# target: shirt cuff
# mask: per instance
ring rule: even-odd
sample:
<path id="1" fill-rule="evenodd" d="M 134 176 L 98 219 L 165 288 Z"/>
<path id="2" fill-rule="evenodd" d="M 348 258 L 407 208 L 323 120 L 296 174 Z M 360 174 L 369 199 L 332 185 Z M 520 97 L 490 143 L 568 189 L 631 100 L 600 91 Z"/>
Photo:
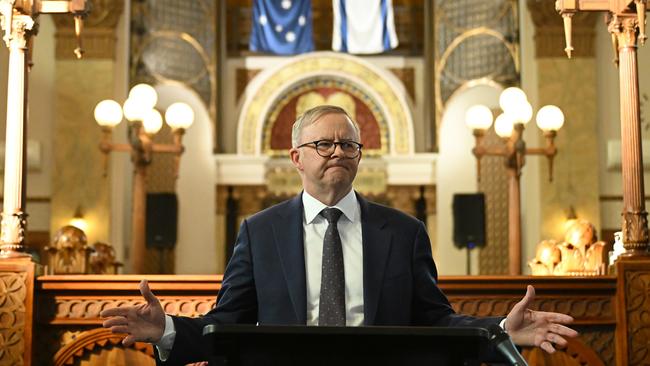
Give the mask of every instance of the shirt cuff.
<path id="1" fill-rule="evenodd" d="M 507 318 L 503 318 L 499 324 L 500 327 L 505 331 L 506 331 L 505 324 Z"/>
<path id="2" fill-rule="evenodd" d="M 157 348 L 160 361 L 165 362 L 168 358 L 174 343 L 176 333 L 174 323 L 171 316 L 166 314 L 165 317 L 165 327 L 163 335 L 160 340 L 160 341 L 154 344 Z"/>

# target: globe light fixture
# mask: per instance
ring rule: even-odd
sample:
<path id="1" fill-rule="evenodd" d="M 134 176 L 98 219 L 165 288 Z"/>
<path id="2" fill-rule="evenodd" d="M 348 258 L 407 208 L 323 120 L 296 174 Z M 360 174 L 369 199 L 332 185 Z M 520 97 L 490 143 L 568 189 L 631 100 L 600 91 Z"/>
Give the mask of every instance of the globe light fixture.
<path id="1" fill-rule="evenodd" d="M 508 115 L 506 113 L 502 113 L 496 118 L 495 122 L 495 126 L 494 126 L 496 134 L 501 137 L 507 139 L 512 135 L 514 127 L 512 118 Z"/>
<path id="2" fill-rule="evenodd" d="M 467 126 L 473 130 L 479 130 L 484 131 L 490 128 L 491 124 L 492 126 L 493 118 L 492 112 L 487 106 L 481 105 L 476 105 L 471 107 L 466 111 L 465 120 Z"/>
<path id="3" fill-rule="evenodd" d="M 561 110 L 555 106 L 544 106 L 538 112 L 536 118 L 537 125 L 542 131 L 546 140 L 546 146 L 542 148 L 527 148 L 522 136 L 526 125 L 533 118 L 533 109 L 527 98 L 526 94 L 520 88 L 510 87 L 503 90 L 499 97 L 499 104 L 503 112 L 497 116 L 494 122 L 494 132 L 505 141 L 501 146 L 484 144 L 483 139 L 492 123 L 492 113 L 488 107 L 481 105 L 472 106 L 466 112 L 465 117 L 467 126 L 472 129 L 475 137 L 475 144 L 472 151 L 477 159 L 478 178 L 480 181 L 481 169 L 481 157 L 486 156 L 501 156 L 505 159 L 509 180 L 509 275 L 521 275 L 521 237 L 520 176 L 525 160 L 525 155 L 540 155 L 546 157 L 549 165 L 549 180 L 552 182 L 553 160 L 558 151 L 553 142 L 557 132 L 564 125 L 564 116 Z"/>
<path id="4" fill-rule="evenodd" d="M 106 176 L 109 153 L 113 151 L 129 152 L 134 165 L 132 231 L 132 272 L 141 274 L 144 270 L 144 260 L 146 252 L 145 239 L 146 205 L 146 174 L 147 168 L 151 163 L 153 153 L 165 153 L 174 155 L 174 173 L 178 176 L 180 157 L 184 150 L 182 143 L 183 132 L 192 125 L 194 118 L 194 113 L 191 107 L 184 103 L 175 103 L 169 106 L 165 114 L 165 122 L 172 128 L 173 143 L 157 143 L 153 141 L 154 135 L 160 131 L 164 124 L 162 114 L 155 108 L 158 98 L 155 89 L 149 85 L 139 83 L 130 90 L 128 97 L 122 106 L 114 100 L 104 100 L 98 103 L 94 111 L 95 120 L 102 127 L 103 135 L 100 145 L 100 149 L 104 155 L 104 171 Z M 129 143 L 113 143 L 111 137 L 112 129 L 120 123 L 123 117 L 128 121 L 131 132 L 129 136 Z"/>

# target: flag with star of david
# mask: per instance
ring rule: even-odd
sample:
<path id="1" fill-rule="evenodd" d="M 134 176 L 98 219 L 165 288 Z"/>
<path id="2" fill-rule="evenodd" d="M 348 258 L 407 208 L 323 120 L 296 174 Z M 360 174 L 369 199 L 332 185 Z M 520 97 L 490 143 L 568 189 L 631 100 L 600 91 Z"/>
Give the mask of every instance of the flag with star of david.
<path id="1" fill-rule="evenodd" d="M 283 55 L 299 54 L 313 51 L 311 0 L 253 0 L 253 9 L 252 30 L 249 45 L 251 51 L 272 53 Z"/>

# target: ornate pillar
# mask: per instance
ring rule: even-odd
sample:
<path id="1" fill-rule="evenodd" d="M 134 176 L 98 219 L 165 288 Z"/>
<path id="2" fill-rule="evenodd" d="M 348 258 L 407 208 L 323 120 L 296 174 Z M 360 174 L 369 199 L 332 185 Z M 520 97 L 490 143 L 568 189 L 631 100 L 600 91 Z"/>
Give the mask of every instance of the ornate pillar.
<path id="1" fill-rule="evenodd" d="M 55 15 L 53 19 L 56 26 L 56 48 L 54 101 L 53 134 L 52 138 L 55 142 L 53 150 L 54 170 L 53 168 L 50 226 L 50 231 L 54 232 L 68 223 L 76 207 L 80 206 L 89 225 L 87 234 L 89 242 L 100 241 L 109 242 L 111 220 L 110 195 L 110 178 L 104 176 L 102 155 L 97 146 L 101 138 L 101 131 L 94 122 L 93 112 L 95 106 L 99 101 L 109 98 L 114 99 L 117 66 L 116 55 L 116 27 L 123 12 L 123 0 L 94 0 L 92 11 L 84 23 L 83 39 L 85 52 L 83 60 L 77 60 L 73 52 L 77 44 L 71 17 Z M 119 248 L 123 243 L 110 243 Z"/>
<path id="2" fill-rule="evenodd" d="M 30 15 L 19 15 L 8 2 L 0 3 L 2 15 L 2 28 L 5 32 L 4 40 L 9 50 L 9 63 L 7 101 L 6 134 L 3 207 L 0 240 L 0 257 L 30 257 L 24 252 L 24 235 L 26 228 L 26 215 L 24 211 L 25 197 L 25 146 L 26 138 L 25 134 L 26 122 L 25 114 L 26 108 L 27 81 L 26 52 L 31 30 L 35 23 Z"/>
<path id="3" fill-rule="evenodd" d="M 644 181 L 640 125 L 637 53 L 637 38 L 639 34 L 639 20 L 634 14 L 628 17 L 613 16 L 608 26 L 613 41 L 618 53 L 620 92 L 622 151 L 623 202 L 622 223 L 623 240 L 626 252 L 616 264 L 617 274 L 617 313 L 616 350 L 617 364 L 638 365 L 650 363 L 650 352 L 648 348 L 646 335 L 650 330 L 650 320 L 647 315 L 650 304 L 650 266 L 648 224 L 644 198 Z"/>
<path id="4" fill-rule="evenodd" d="M 595 13 L 575 13 L 572 18 L 574 44 L 573 59 L 569 60 L 564 52 L 564 35 L 563 22 L 555 9 L 553 1 L 542 1 L 528 0 L 527 4 L 535 27 L 535 58 L 538 76 L 537 105 L 555 104 L 564 111 L 566 122 L 555 140 L 558 151 L 554 164 L 553 183 L 548 181 L 549 174 L 547 164 L 540 164 L 540 234 L 542 239 L 563 239 L 567 212 L 570 206 L 575 207 L 578 217 L 588 220 L 600 229 L 599 181 L 593 167 L 599 166 L 598 151 L 594 146 L 598 140 L 598 126 L 596 85 L 597 81 L 594 39 L 595 40 L 596 21 L 601 17 Z M 538 243 L 524 243 L 530 248 L 528 253 L 534 253 L 534 246 Z"/>
<path id="5" fill-rule="evenodd" d="M 648 255 L 648 224 L 644 198 L 644 178 L 642 156 L 640 121 L 637 53 L 638 20 L 635 13 L 633 16 L 623 18 L 614 16 L 610 22 L 608 28 L 618 49 L 619 74 L 622 151 L 623 204 L 622 223 L 623 240 L 626 251 L 626 256 L 643 255 Z"/>

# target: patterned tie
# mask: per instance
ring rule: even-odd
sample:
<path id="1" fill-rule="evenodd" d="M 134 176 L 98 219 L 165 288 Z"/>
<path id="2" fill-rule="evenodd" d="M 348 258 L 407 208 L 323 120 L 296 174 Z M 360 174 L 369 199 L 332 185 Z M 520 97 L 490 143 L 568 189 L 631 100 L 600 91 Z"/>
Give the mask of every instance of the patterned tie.
<path id="1" fill-rule="evenodd" d="M 345 299 L 345 288 L 344 265 L 341 240 L 338 232 L 337 223 L 342 213 L 339 209 L 333 208 L 327 208 L 322 210 L 320 214 L 327 219 L 329 225 L 325 234 L 323 246 L 322 271 L 319 308 L 319 326 L 345 326 L 346 322 Z"/>

